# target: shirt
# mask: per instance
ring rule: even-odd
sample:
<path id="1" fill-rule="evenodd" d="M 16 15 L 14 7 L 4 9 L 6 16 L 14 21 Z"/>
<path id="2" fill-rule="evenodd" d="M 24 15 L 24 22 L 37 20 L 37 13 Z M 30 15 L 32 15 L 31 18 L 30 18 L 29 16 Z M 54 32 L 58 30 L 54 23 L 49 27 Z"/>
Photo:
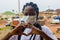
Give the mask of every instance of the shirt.
<path id="1" fill-rule="evenodd" d="M 42 31 L 47 35 L 54 40 L 58 40 L 52 32 L 48 27 L 44 25 L 45 26 L 40 26 L 42 27 Z M 23 35 L 21 35 L 21 40 L 29 40 L 31 36 L 32 35 L 27 36 Z M 18 40 L 18 35 L 14 35 L 8 40 Z M 36 35 L 35 38 L 35 40 L 40 40 L 40 35 Z M 30 31 L 26 29 L 26 30 L 23 31 L 26 33 L 28 33 Z M 33 40 L 34 34 L 31 39 L 32 40 Z"/>

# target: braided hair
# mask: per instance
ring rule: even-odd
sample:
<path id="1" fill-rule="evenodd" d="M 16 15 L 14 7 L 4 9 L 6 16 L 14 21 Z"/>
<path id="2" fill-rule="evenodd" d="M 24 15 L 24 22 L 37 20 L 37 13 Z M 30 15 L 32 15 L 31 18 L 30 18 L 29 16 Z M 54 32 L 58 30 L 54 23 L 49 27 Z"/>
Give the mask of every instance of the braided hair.
<path id="1" fill-rule="evenodd" d="M 37 17 L 36 15 L 36 21 L 38 19 L 39 9 L 37 5 L 38 4 L 36 4 L 32 2 L 28 3 L 27 2 L 25 6 L 24 4 L 22 11 L 24 11 L 25 7 L 30 6 L 33 8 L 36 13 Z M 37 23 L 35 23 L 34 26 L 40 29 L 41 30 L 42 30 L 41 25 Z M 43 37 L 40 36 L 40 40 L 43 40 Z M 33 39 L 34 40 L 36 35 L 35 35 Z M 32 34 L 31 38 L 33 36 Z M 31 39 L 30 38 L 30 40 L 31 40 Z"/>
<path id="2" fill-rule="evenodd" d="M 32 2 L 28 3 L 27 2 L 25 6 L 24 4 L 22 11 L 24 11 L 25 7 L 30 6 L 32 7 L 37 14 L 35 15 L 37 15 L 36 19 L 38 19 L 39 9 L 37 5 L 38 4 L 36 4 Z"/>

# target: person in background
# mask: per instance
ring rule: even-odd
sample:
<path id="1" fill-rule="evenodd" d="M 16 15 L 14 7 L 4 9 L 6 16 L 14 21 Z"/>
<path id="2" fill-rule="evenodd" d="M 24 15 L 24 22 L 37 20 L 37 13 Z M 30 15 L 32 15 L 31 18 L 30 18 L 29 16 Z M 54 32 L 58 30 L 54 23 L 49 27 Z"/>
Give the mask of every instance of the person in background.
<path id="1" fill-rule="evenodd" d="M 29 16 L 32 17 L 33 15 L 34 19 L 31 19 L 30 22 L 31 25 L 30 25 L 30 28 L 32 28 L 32 31 L 31 34 L 27 35 L 25 33 L 27 33 L 30 32 L 29 30 L 29 28 L 26 28 L 27 26 L 26 25 L 28 25 L 29 23 L 26 23 L 24 24 L 23 22 L 22 24 L 19 25 L 19 26 L 17 25 L 19 27 L 16 28 L 12 31 L 9 33 L 4 38 L 2 38 L 2 40 L 44 40 L 45 39 L 45 40 L 57 40 L 57 38 L 55 37 L 55 35 L 54 36 L 50 29 L 48 27 L 45 26 L 41 26 L 37 21 L 38 20 L 39 9 L 38 7 L 37 4 L 33 3 L 34 2 L 26 3 L 26 5 L 23 6 L 23 13 L 25 16 Z M 22 31 L 22 29 L 24 30 Z M 17 35 L 15 35 L 16 33 Z M 27 24 L 25 25 L 25 24 Z M 19 35 L 19 34 L 21 34 Z M 35 20 L 34 19 L 35 19 Z"/>

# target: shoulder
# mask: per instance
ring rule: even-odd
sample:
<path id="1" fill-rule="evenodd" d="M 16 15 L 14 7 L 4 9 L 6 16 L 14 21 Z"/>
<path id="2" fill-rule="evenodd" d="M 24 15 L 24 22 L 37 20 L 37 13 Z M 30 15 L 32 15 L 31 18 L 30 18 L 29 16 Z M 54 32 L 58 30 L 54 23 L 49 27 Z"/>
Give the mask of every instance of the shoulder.
<path id="1" fill-rule="evenodd" d="M 45 24 L 44 26 L 41 26 L 43 32 L 48 33 L 48 34 L 51 33 L 52 33 L 52 32 L 49 27 L 48 28 Z"/>
<path id="2" fill-rule="evenodd" d="M 55 40 L 57 40 L 57 38 L 56 37 L 50 29 L 49 27 L 48 29 L 48 27 L 44 25 L 45 26 L 41 26 L 43 32 L 51 38 Z"/>
<path id="3" fill-rule="evenodd" d="M 40 27 L 43 29 L 41 30 L 51 30 L 45 25 Z"/>

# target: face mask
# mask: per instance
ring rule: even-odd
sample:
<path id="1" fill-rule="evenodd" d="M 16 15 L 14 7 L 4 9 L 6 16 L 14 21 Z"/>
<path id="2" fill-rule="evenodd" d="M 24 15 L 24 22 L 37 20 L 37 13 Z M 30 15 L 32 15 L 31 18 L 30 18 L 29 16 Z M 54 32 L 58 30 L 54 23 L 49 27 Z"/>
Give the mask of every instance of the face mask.
<path id="1" fill-rule="evenodd" d="M 26 22 L 27 24 L 27 22 L 31 23 L 35 23 L 36 21 L 36 16 L 24 16 L 22 19 L 22 21 Z"/>

